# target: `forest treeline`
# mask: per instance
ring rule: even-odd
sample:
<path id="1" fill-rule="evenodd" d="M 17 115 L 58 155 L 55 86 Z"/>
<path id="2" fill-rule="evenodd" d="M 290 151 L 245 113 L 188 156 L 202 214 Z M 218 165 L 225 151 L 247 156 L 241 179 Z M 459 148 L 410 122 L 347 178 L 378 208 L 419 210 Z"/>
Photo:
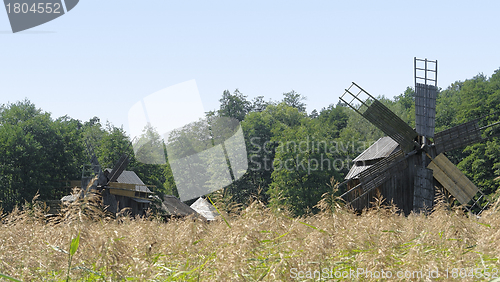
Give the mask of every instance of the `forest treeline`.
<path id="1" fill-rule="evenodd" d="M 219 109 L 207 113 L 207 117 L 228 117 L 239 121 L 244 134 L 249 169 L 243 176 L 213 195 L 229 205 L 238 204 L 243 207 L 256 198 L 271 207 L 289 209 L 295 216 L 317 211 L 315 207 L 324 193 L 334 193 L 334 183 L 343 181 L 355 157 L 384 134 L 355 112 L 341 103 L 330 104 L 319 110 L 306 111 L 306 98 L 295 91 L 284 93 L 281 101 L 266 100 L 262 95 L 250 100 L 237 89 L 232 92 L 225 90 L 222 95 Z M 178 196 L 173 175 L 168 161 L 164 164 L 145 164 L 135 159 L 130 138 L 123 129 L 108 123 L 103 124 L 97 116 L 85 122 L 67 116 L 56 118 L 38 108 L 28 100 L 2 105 L 0 109 L 0 204 L 4 210 L 10 210 L 15 206 L 31 200 L 37 192 L 42 200 L 59 199 L 70 191 L 67 180 L 77 180 L 81 178 L 83 165 L 89 165 L 89 158 L 86 151 L 86 141 L 92 145 L 102 167 L 112 167 L 122 153 L 129 153 L 132 157 L 127 169 L 135 171 L 146 184 L 155 185 L 154 192 L 158 194 L 172 194 Z M 438 93 L 436 109 L 436 132 L 440 131 L 479 117 L 495 113 L 484 120 L 485 124 L 499 121 L 500 101 L 500 69 L 490 77 L 481 74 L 464 81 L 457 81 Z M 500 126 L 487 128 L 482 136 L 489 140 L 447 153 L 448 157 L 481 189 L 487 194 L 494 194 L 500 186 L 500 181 L 494 181 L 500 174 L 500 139 L 492 136 L 500 134 Z M 414 90 L 409 86 L 403 93 L 391 99 L 380 96 L 377 98 L 411 126 L 415 126 Z M 151 128 L 146 128 L 142 137 L 162 143 L 160 135 Z M 163 145 L 168 160 L 168 146 Z"/>

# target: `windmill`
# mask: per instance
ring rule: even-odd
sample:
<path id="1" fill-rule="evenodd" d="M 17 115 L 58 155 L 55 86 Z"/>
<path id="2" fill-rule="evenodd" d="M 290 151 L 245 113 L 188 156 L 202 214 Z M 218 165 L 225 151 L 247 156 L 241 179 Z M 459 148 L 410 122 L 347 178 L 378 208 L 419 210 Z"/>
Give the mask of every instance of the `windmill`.
<path id="1" fill-rule="evenodd" d="M 117 213 L 127 208 L 132 216 L 139 215 L 145 215 L 146 211 L 154 205 L 159 209 L 163 210 L 165 217 L 181 217 L 197 213 L 186 204 L 180 201 L 176 196 L 164 195 L 162 199 L 154 195 L 138 176 L 134 171 L 129 171 L 125 170 L 130 161 L 130 154 L 123 153 L 112 169 L 102 169 L 97 157 L 92 146 L 88 140 L 86 140 L 87 152 L 90 159 L 90 165 L 84 165 L 82 172 L 82 177 L 81 184 L 82 190 L 78 197 L 82 198 L 95 191 L 99 191 L 102 197 L 102 203 L 106 210 L 112 213 Z M 63 197 L 62 201 L 72 201 L 76 200 L 75 196 L 70 195 Z M 129 151 L 128 147 L 125 151 Z M 134 142 L 132 141 L 129 146 Z"/>
<path id="2" fill-rule="evenodd" d="M 132 171 L 126 171 L 125 169 L 130 160 L 129 155 L 123 153 L 112 169 L 102 169 L 97 157 L 91 144 L 86 140 L 87 153 L 90 159 L 90 165 L 83 165 L 81 184 L 82 189 L 80 195 L 69 195 L 62 198 L 61 202 L 70 202 L 74 201 L 78 198 L 86 197 L 91 192 L 99 191 L 102 196 L 102 202 L 108 211 L 115 213 L 125 208 L 130 208 L 132 215 L 143 215 L 146 209 L 148 209 L 151 203 L 149 196 L 153 194 L 137 175 Z"/>
<path id="3" fill-rule="evenodd" d="M 92 146 L 87 139 L 85 141 L 87 148 L 87 153 L 90 158 L 90 167 L 93 174 L 98 176 L 96 181 L 89 187 L 89 183 L 93 177 L 91 176 L 85 176 L 85 166 L 82 172 L 82 187 L 88 187 L 82 192 L 86 192 L 93 188 L 102 187 L 106 186 L 112 182 L 116 182 L 118 178 L 123 172 L 130 161 L 129 156 L 124 152 L 111 171 L 106 170 L 102 170 L 101 166 L 96 155 Z"/>
<path id="4" fill-rule="evenodd" d="M 432 208 L 434 203 L 435 186 L 439 184 L 469 210 L 484 200 L 485 196 L 443 153 L 472 144 L 483 141 L 481 134 L 484 129 L 499 124 L 499 122 L 482 127 L 479 126 L 480 122 L 484 122 L 487 116 L 482 117 L 434 134 L 435 122 L 437 87 L 437 61 L 414 58 L 416 130 L 412 128 L 379 101 L 354 82 L 339 99 L 389 136 L 382 138 L 355 159 L 355 163 L 346 178 L 348 185 L 347 190 L 341 197 L 355 209 L 360 210 L 369 206 L 374 196 L 379 193 L 394 203 L 407 214 L 412 211 L 417 212 Z"/>

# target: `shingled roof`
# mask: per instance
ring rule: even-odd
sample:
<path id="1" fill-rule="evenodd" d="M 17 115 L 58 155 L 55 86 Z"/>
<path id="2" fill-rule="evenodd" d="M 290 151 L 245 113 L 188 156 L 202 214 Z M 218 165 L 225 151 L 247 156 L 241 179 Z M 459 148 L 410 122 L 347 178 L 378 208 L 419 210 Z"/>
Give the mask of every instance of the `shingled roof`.
<path id="1" fill-rule="evenodd" d="M 169 195 L 164 195 L 162 203 L 162 207 L 169 215 L 174 216 L 187 216 L 193 214 L 197 214 L 197 212 L 188 205 L 184 203 L 177 198 L 177 197 Z"/>
<path id="2" fill-rule="evenodd" d="M 367 149 L 364 151 L 353 160 L 354 164 L 353 165 L 348 173 L 345 178 L 346 180 L 351 179 L 356 179 L 358 174 L 369 168 L 374 164 L 380 160 L 388 156 L 392 153 L 398 149 L 399 144 L 391 138 L 386 136 L 379 139 Z"/>
<path id="3" fill-rule="evenodd" d="M 116 181 L 116 182 L 120 183 L 129 184 L 135 184 L 136 186 L 135 190 L 139 192 L 153 193 L 149 190 L 149 189 L 142 181 L 137 175 L 134 171 L 128 171 L 124 170 L 119 176 Z M 107 172 L 108 173 L 112 172 L 110 171 L 112 170 L 108 168 L 104 170 Z"/>
<path id="4" fill-rule="evenodd" d="M 386 136 L 379 139 L 367 149 L 359 155 L 352 161 L 357 162 L 363 162 L 373 160 L 379 160 L 388 156 L 398 147 L 398 143 L 391 138 Z"/>

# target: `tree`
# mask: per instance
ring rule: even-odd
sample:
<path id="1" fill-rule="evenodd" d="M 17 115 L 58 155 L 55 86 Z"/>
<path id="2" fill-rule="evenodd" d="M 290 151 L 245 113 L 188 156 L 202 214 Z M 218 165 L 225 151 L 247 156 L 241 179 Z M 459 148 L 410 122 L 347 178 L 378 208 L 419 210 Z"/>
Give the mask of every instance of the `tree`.
<path id="1" fill-rule="evenodd" d="M 124 153 L 132 156 L 134 155 L 129 138 L 122 127 L 117 127 L 108 122 L 107 122 L 105 130 L 101 128 L 102 135 L 95 149 L 99 162 L 103 169 L 108 168 L 113 168 L 116 163 Z"/>
<path id="2" fill-rule="evenodd" d="M 140 138 L 133 143 L 134 153 L 130 166 L 143 181 L 144 183 L 155 186 L 150 189 L 162 197 L 166 194 L 172 195 L 176 193 L 175 185 L 173 188 L 168 181 L 171 176 L 173 181 L 172 173 L 169 166 L 166 152 L 166 148 L 162 138 L 155 128 L 149 124 L 143 129 L 143 133 L 138 137 Z"/>
<path id="3" fill-rule="evenodd" d="M 346 128 L 348 123 L 349 117 L 347 113 L 347 109 L 341 106 L 335 106 L 331 105 L 327 108 L 323 108 L 318 116 L 318 120 L 317 123 L 320 124 L 327 133 L 328 136 L 333 139 L 340 137 L 340 134 L 344 128 Z"/>
<path id="4" fill-rule="evenodd" d="M 466 156 L 462 159 L 458 165 L 458 168 L 462 170 L 466 175 L 470 179 L 486 194 L 491 194 L 496 192 L 500 188 L 500 184 L 493 179 L 500 174 L 500 143 L 496 137 L 493 140 L 468 146 L 463 151 Z"/>
<path id="5" fill-rule="evenodd" d="M 316 205 L 324 193 L 332 191 L 328 184 L 332 177 L 337 180 L 341 179 L 339 172 L 344 167 L 344 159 L 340 158 L 340 154 L 335 150 L 331 138 L 327 138 L 328 133 L 320 129 L 328 126 L 326 124 L 318 125 L 315 120 L 304 117 L 299 125 L 288 127 L 283 127 L 279 132 L 275 132 L 273 139 L 279 143 L 273 165 L 272 180 L 268 192 L 270 199 L 270 205 L 274 207 L 284 207 L 289 210 L 295 215 L 299 216 L 311 212 L 317 212 Z"/>
<path id="6" fill-rule="evenodd" d="M 252 105 L 251 107 L 252 111 L 259 112 L 261 112 L 265 110 L 268 105 L 272 104 L 272 102 L 267 102 L 264 100 L 264 96 L 256 96 L 252 101 Z"/>
<path id="7" fill-rule="evenodd" d="M 252 106 L 250 102 L 246 100 L 246 96 L 241 93 L 237 88 L 232 95 L 228 90 L 224 90 L 222 98 L 218 101 L 220 101 L 220 107 L 218 111 L 219 116 L 226 117 L 234 118 L 238 120 L 238 121 L 242 121 L 247 113 L 251 110 L 251 106 Z"/>
<path id="8" fill-rule="evenodd" d="M 0 186 L 0 199 L 4 208 L 8 210 L 14 206 L 32 199 L 38 191 L 42 200 L 59 198 L 65 193 L 63 180 L 73 179 L 79 175 L 79 168 L 77 164 L 81 163 L 83 155 L 83 147 L 80 141 L 81 125 L 78 121 L 65 117 L 60 118 L 54 121 L 49 114 L 38 108 L 28 100 L 11 104 L 3 105 L 0 109 Z"/>
<path id="9" fill-rule="evenodd" d="M 319 114 L 316 109 L 314 109 L 309 116 L 309 117 L 313 119 L 318 117 L 319 115 Z"/>
<path id="10" fill-rule="evenodd" d="M 415 124 L 415 92 L 411 87 L 407 87 L 403 94 L 395 97 L 394 102 L 390 103 L 390 109 L 398 116 L 404 121 L 413 127 Z"/>
<path id="11" fill-rule="evenodd" d="M 307 98 L 298 93 L 293 90 L 289 91 L 291 92 L 283 93 L 284 96 L 283 101 L 286 105 L 295 108 L 299 110 L 299 112 L 305 112 L 306 110 L 306 104 L 301 101 L 307 100 L 305 99 Z"/>

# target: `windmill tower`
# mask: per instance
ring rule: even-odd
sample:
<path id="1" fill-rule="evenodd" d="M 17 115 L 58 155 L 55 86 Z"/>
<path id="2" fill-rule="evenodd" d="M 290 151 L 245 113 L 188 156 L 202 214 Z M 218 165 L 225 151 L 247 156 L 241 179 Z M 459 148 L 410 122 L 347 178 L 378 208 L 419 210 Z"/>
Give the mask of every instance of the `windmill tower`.
<path id="1" fill-rule="evenodd" d="M 428 210 L 434 206 L 435 186 L 442 186 L 462 204 L 470 210 L 484 198 L 484 194 L 462 173 L 448 159 L 443 153 L 482 141 L 481 131 L 498 123 L 480 127 L 478 123 L 486 117 L 479 118 L 438 133 L 434 134 L 435 124 L 437 88 L 437 61 L 414 58 L 415 92 L 415 111 L 416 129 L 413 129 L 389 109 L 354 82 L 339 99 L 389 136 L 380 139 L 355 159 L 355 163 L 346 177 L 347 190 L 341 197 L 354 208 L 358 210 L 369 207 L 370 203 L 377 194 L 381 193 L 388 202 L 392 201 L 406 214 Z"/>

